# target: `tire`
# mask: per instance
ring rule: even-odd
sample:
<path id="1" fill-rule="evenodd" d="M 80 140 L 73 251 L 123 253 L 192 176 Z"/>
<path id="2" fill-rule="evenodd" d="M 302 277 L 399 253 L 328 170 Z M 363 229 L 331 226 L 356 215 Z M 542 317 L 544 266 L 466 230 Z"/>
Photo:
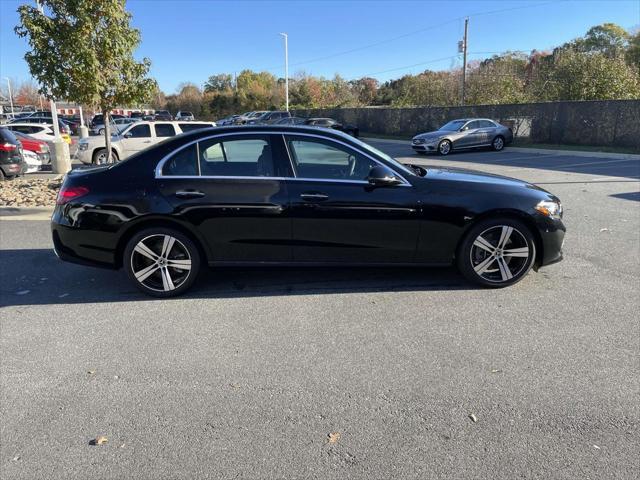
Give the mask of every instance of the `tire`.
<path id="1" fill-rule="evenodd" d="M 500 151 L 504 149 L 505 143 L 504 137 L 500 136 L 496 136 L 492 142 L 492 147 L 494 151 Z"/>
<path id="2" fill-rule="evenodd" d="M 445 139 L 438 143 L 438 152 L 439 154 L 444 156 L 448 155 L 451 151 L 452 149 L 452 145 L 450 141 Z"/>
<path id="3" fill-rule="evenodd" d="M 107 163 L 107 152 L 106 148 L 102 148 L 95 151 L 92 158 L 92 164 L 103 164 Z M 115 162 L 119 161 L 119 158 L 115 150 L 112 149 L 112 155 Z"/>
<path id="4" fill-rule="evenodd" d="M 105 131 L 105 129 L 99 129 L 98 134 L 99 135 L 104 135 Z"/>
<path id="5" fill-rule="evenodd" d="M 127 275 L 137 288 L 148 295 L 160 298 L 166 298 L 180 295 L 187 291 L 195 282 L 200 270 L 201 262 L 201 256 L 196 245 L 189 237 L 174 229 L 156 227 L 143 230 L 135 234 L 128 242 L 124 250 L 123 263 Z M 163 256 L 163 250 L 169 248 Z"/>
<path id="6" fill-rule="evenodd" d="M 536 244 L 532 232 L 525 224 L 518 220 L 510 218 L 495 218 L 480 221 L 468 231 L 458 249 L 456 261 L 458 269 L 469 281 L 485 287 L 496 288 L 503 288 L 514 284 L 521 280 L 531 270 L 536 258 Z"/>
<path id="7" fill-rule="evenodd" d="M 6 177 L 3 170 L 0 167 L 0 182 L 2 182 L 6 180 Z"/>

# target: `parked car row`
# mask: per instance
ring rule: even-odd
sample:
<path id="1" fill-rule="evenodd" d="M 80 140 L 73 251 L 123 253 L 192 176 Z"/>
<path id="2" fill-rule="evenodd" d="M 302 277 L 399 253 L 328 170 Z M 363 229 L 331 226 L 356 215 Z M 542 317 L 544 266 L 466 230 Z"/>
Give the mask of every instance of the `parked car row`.
<path id="1" fill-rule="evenodd" d="M 11 130 L 3 125 L 0 129 L 0 181 L 5 179 L 10 180 L 26 173 L 30 173 L 38 171 L 44 163 L 50 162 L 49 146 L 46 143 L 31 137 L 18 133 L 17 135 Z"/>
<path id="2" fill-rule="evenodd" d="M 303 125 L 334 129 L 344 132 L 355 137 L 359 137 L 359 129 L 355 126 L 342 123 L 330 118 L 307 118 L 291 116 L 291 113 L 287 111 L 253 111 L 238 115 L 232 115 L 224 118 L 217 121 L 216 124 L 220 126 L 233 125 L 266 125 L 270 124 L 285 125 Z"/>

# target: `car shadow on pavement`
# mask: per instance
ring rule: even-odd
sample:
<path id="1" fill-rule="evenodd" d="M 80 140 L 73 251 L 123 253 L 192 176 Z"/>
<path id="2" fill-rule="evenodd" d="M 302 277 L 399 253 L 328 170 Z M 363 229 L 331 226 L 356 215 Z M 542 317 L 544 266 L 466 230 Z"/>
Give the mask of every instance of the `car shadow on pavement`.
<path id="1" fill-rule="evenodd" d="M 236 268 L 226 267 L 214 269 L 204 268 L 192 289 L 180 298 L 204 299 L 318 294 L 458 290 L 476 289 L 452 268 L 400 267 L 365 267 L 359 268 L 337 267 L 252 267 Z M 137 290 L 121 271 L 80 266 L 59 261 L 50 249 L 24 249 L 20 250 L 0 250 L 0 307 L 6 306 L 139 301 L 151 298 Z"/>

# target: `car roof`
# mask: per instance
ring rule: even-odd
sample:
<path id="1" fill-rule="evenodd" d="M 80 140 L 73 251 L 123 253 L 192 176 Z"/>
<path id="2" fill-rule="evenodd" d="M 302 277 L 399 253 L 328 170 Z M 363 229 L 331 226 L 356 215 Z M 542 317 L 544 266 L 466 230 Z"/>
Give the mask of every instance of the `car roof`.
<path id="1" fill-rule="evenodd" d="M 463 118 L 450 120 L 450 121 L 446 123 L 457 121 L 461 121 L 464 122 L 480 120 L 488 120 L 493 122 L 496 123 L 495 120 L 493 120 L 489 118 L 473 117 L 469 117 L 471 118 Z"/>
<path id="2" fill-rule="evenodd" d="M 9 123 L 5 125 L 6 127 L 17 126 L 41 127 L 53 127 L 53 123 L 41 123 L 21 122 L 17 122 L 13 123 Z"/>
<path id="3" fill-rule="evenodd" d="M 184 137 L 188 136 L 194 138 L 203 136 L 232 133 L 245 133 L 250 132 L 271 134 L 272 133 L 287 133 L 294 134 L 298 133 L 319 136 L 332 137 L 335 139 L 343 141 L 347 140 L 352 143 L 355 141 L 353 137 L 340 131 L 332 129 L 319 129 L 313 126 L 301 125 L 272 124 L 264 125 L 256 124 L 258 125 L 241 125 L 219 126 L 208 128 L 195 130 L 183 134 Z"/>

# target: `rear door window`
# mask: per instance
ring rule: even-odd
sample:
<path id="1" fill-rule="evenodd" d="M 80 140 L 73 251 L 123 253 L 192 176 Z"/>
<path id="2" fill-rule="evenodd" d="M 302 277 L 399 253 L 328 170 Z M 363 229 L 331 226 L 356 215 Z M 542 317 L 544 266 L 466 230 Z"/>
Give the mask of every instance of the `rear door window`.
<path id="1" fill-rule="evenodd" d="M 250 177 L 275 176 L 275 170 L 274 161 L 268 137 L 257 136 L 253 138 L 233 139 L 228 140 L 214 139 L 205 140 L 199 143 L 200 165 L 201 176 Z"/>
<path id="2" fill-rule="evenodd" d="M 176 134 L 174 126 L 171 124 L 155 124 L 155 127 L 156 137 L 168 137 L 175 136 Z"/>
<path id="3" fill-rule="evenodd" d="M 131 128 L 126 134 L 132 138 L 146 138 L 151 137 L 151 131 L 149 125 L 143 124 L 145 125 L 137 125 Z"/>
<path id="4" fill-rule="evenodd" d="M 194 143 L 173 155 L 164 165 L 162 169 L 162 174 L 168 176 L 198 176 L 197 153 L 197 144 Z"/>
<path id="5" fill-rule="evenodd" d="M 199 129 L 211 127 L 213 125 L 207 124 L 205 124 L 189 122 L 190 123 L 180 123 L 178 124 L 182 132 L 187 132 L 197 130 Z"/>

